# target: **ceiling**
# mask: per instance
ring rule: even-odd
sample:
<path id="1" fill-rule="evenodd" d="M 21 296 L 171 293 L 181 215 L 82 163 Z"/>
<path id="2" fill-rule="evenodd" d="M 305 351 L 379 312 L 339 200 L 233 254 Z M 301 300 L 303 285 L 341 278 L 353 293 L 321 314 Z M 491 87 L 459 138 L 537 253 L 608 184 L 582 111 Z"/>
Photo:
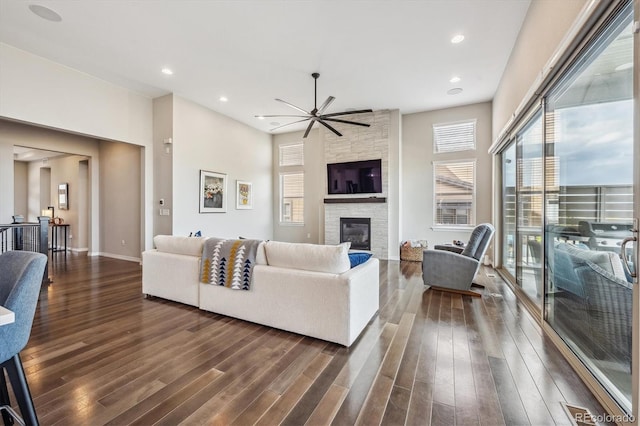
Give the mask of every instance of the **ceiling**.
<path id="1" fill-rule="evenodd" d="M 313 71 L 321 74 L 318 84 L 318 105 L 329 95 L 337 97 L 327 113 L 356 109 L 399 109 L 403 114 L 468 104 L 492 99 L 528 8 L 530 0 L 305 0 L 209 0 L 100 0 L 0 0 L 0 41 L 152 97 L 173 93 L 264 131 L 289 121 L 282 119 L 257 120 L 256 115 L 298 113 L 273 99 L 280 98 L 307 110 L 313 109 Z M 63 21 L 53 22 L 40 18 L 29 10 L 30 3 L 44 5 L 61 15 Z M 466 38 L 461 44 L 451 44 L 451 38 L 461 32 Z M 459 95 L 448 95 L 447 91 L 457 87 L 464 89 Z M 168 76 L 161 73 L 163 67 L 171 68 L 175 74 Z M 449 83 L 452 76 L 460 76 L 461 82 Z M 228 102 L 220 102 L 220 96 L 228 97 Z M 278 131 L 294 130 L 293 125 Z"/>
<path id="2" fill-rule="evenodd" d="M 59 157 L 69 155 L 64 153 L 44 150 L 35 149 L 14 145 L 13 150 L 14 160 L 27 162 L 47 160 L 51 158 Z"/>

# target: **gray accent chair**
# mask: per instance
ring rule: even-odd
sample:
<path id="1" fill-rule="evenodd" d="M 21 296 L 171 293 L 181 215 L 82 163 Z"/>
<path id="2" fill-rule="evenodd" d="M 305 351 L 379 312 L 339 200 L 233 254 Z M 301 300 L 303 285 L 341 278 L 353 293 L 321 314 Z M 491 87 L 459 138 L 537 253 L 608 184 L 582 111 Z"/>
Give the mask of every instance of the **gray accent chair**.
<path id="1" fill-rule="evenodd" d="M 45 255 L 38 253 L 22 251 L 10 251 L 0 255 L 0 304 L 15 313 L 15 323 L 0 326 L 0 408 L 5 424 L 12 424 L 10 416 L 22 423 L 20 419 L 10 407 L 9 397 L 4 372 L 6 371 L 25 423 L 29 425 L 37 425 L 38 421 L 19 353 L 25 347 L 28 342 L 39 296 L 47 259 Z"/>
<path id="2" fill-rule="evenodd" d="M 447 250 L 424 250 L 422 267 L 424 284 L 438 289 L 459 292 L 478 296 L 479 294 L 470 291 L 473 280 L 480 267 L 482 260 L 496 229 L 488 223 L 475 226 L 468 243 L 462 251 L 458 253 Z"/>

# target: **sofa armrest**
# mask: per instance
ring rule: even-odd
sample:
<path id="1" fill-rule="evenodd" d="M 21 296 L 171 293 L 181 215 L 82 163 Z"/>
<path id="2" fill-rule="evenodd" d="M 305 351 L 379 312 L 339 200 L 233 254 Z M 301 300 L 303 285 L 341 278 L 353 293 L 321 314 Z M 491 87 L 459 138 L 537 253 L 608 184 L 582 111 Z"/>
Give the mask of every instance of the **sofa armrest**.
<path id="1" fill-rule="evenodd" d="M 200 257 L 162 252 L 154 249 L 142 252 L 142 294 L 155 296 L 195 306 L 199 306 L 199 291 Z"/>
<path id="2" fill-rule="evenodd" d="M 379 309 L 379 260 L 376 258 L 371 258 L 366 262 L 359 265 L 340 275 L 341 278 L 347 280 L 347 284 L 349 288 L 349 307 L 351 320 L 349 331 L 349 344 L 353 343 L 360 333 Z"/>

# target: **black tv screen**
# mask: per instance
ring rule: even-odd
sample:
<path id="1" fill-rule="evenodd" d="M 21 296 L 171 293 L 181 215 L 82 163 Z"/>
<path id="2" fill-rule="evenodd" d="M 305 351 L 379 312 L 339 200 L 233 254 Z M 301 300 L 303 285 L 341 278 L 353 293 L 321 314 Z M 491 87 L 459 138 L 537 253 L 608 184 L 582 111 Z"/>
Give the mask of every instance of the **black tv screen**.
<path id="1" fill-rule="evenodd" d="M 382 180 L 381 159 L 373 160 L 350 162 L 327 164 L 328 190 L 328 194 L 355 194 L 378 193 L 382 193 Z"/>

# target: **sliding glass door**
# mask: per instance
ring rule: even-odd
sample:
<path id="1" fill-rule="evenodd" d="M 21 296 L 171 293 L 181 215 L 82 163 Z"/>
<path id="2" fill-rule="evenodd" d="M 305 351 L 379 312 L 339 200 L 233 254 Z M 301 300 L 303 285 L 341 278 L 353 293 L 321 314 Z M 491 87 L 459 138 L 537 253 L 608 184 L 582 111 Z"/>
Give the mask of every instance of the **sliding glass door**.
<path id="1" fill-rule="evenodd" d="M 530 111 L 511 132 L 500 153 L 502 177 L 502 224 L 501 261 L 505 274 L 540 310 L 546 329 L 551 328 L 580 362 L 583 378 L 603 385 L 599 392 L 611 411 L 631 413 L 638 410 L 640 373 L 632 348 L 640 346 L 639 324 L 633 323 L 634 309 L 638 318 L 640 293 L 633 275 L 638 267 L 637 229 L 640 201 L 640 146 L 637 141 L 640 134 L 639 118 L 640 106 L 634 114 L 634 98 L 638 100 L 640 78 L 635 70 L 640 62 L 634 55 L 633 1 L 612 2 L 609 16 L 552 82 L 542 90 L 542 101 L 537 110 Z"/>
<path id="2" fill-rule="evenodd" d="M 514 279 L 516 275 L 516 151 L 515 142 L 511 142 L 507 148 L 502 152 L 502 174 L 503 178 L 502 197 L 503 225 L 502 258 L 502 265 Z"/>
<path id="3" fill-rule="evenodd" d="M 542 238 L 543 212 L 543 153 L 542 122 L 541 113 L 537 112 L 516 135 L 517 174 L 516 185 L 516 206 L 517 228 L 516 233 L 517 249 L 517 283 L 526 295 L 541 309 L 543 286 L 542 267 L 543 263 Z"/>
<path id="4" fill-rule="evenodd" d="M 630 412 L 632 397 L 632 328 L 633 284 L 630 274 L 634 268 L 631 247 L 624 249 L 623 240 L 632 236 L 634 209 L 633 46 L 632 10 L 629 4 L 590 45 L 546 98 L 545 110 L 546 174 L 545 206 L 546 218 L 546 320 L 622 408 Z M 630 271 L 626 271 L 623 262 L 630 264 Z"/>

